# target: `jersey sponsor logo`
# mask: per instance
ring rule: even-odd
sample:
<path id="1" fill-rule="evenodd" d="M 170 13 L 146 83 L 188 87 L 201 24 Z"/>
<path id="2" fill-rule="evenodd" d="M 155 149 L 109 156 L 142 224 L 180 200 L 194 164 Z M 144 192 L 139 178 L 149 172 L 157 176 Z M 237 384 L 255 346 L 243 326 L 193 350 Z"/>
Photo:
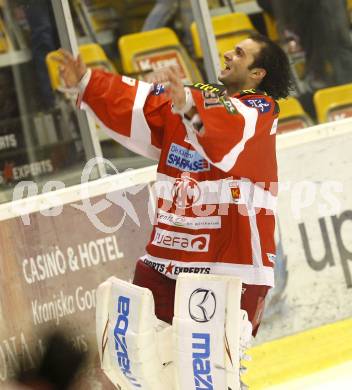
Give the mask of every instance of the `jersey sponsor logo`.
<path id="1" fill-rule="evenodd" d="M 163 93 L 165 92 L 165 88 L 164 85 L 160 84 L 154 84 L 153 90 L 151 92 L 152 95 L 158 96 Z"/>
<path id="2" fill-rule="evenodd" d="M 136 82 L 136 79 L 131 78 L 126 76 L 122 76 L 122 82 L 130 86 L 135 86 Z"/>
<path id="3" fill-rule="evenodd" d="M 256 89 L 247 89 L 249 90 L 244 90 L 240 91 L 240 95 L 243 96 L 250 94 L 258 94 L 259 90 L 258 92 Z"/>
<path id="4" fill-rule="evenodd" d="M 143 259 L 143 262 L 151 267 L 157 271 L 161 273 L 164 273 L 165 269 L 165 265 L 162 263 L 160 263 L 146 259 Z"/>
<path id="5" fill-rule="evenodd" d="M 210 353 L 211 348 L 210 337 L 210 333 L 192 333 L 192 353 L 194 381 L 196 390 L 214 390 L 213 381 L 211 372 Z"/>
<path id="6" fill-rule="evenodd" d="M 219 100 L 225 108 L 228 113 L 232 115 L 237 114 L 238 112 L 236 108 L 228 97 L 222 96 Z"/>
<path id="7" fill-rule="evenodd" d="M 131 371 L 131 364 L 130 359 L 128 353 L 128 348 L 126 340 L 126 335 L 129 324 L 130 300 L 128 297 L 120 296 L 119 295 L 117 308 L 119 314 L 117 318 L 114 330 L 115 347 L 118 364 L 122 373 L 126 378 L 133 386 L 137 388 L 141 388 L 141 384 L 139 384 L 137 380 Z"/>
<path id="8" fill-rule="evenodd" d="M 169 152 L 167 158 L 167 165 L 178 169 L 178 170 L 190 172 L 201 172 L 210 170 L 210 166 L 209 162 L 196 151 L 188 149 L 179 145 L 172 143 L 170 147 Z"/>
<path id="9" fill-rule="evenodd" d="M 210 274 L 210 267 L 192 266 L 178 266 L 174 264 L 173 264 L 171 260 L 168 265 L 165 268 L 165 275 L 178 275 L 181 273 L 186 273 L 205 274 Z"/>
<path id="10" fill-rule="evenodd" d="M 191 208 L 193 204 L 200 200 L 201 196 L 201 189 L 197 181 L 189 176 L 189 174 L 182 174 L 182 176 L 176 179 L 173 186 L 172 191 L 173 202 L 175 203 L 178 208 Z"/>
<path id="11" fill-rule="evenodd" d="M 154 238 L 152 244 L 156 246 L 170 249 L 177 250 L 192 252 L 207 252 L 209 246 L 210 236 L 209 234 L 195 235 L 164 230 L 165 229 L 156 228 Z"/>
<path id="12" fill-rule="evenodd" d="M 245 104 L 250 107 L 255 108 L 262 113 L 265 113 L 270 111 L 272 104 L 269 102 L 264 98 L 253 98 L 249 99 L 246 99 L 242 101 Z"/>
<path id="13" fill-rule="evenodd" d="M 179 266 L 174 263 L 170 260 L 168 264 L 166 264 L 159 262 L 146 259 L 143 259 L 143 262 L 151 267 L 157 271 L 166 275 L 170 274 L 171 275 L 178 275 L 183 272 L 184 273 L 206 274 L 210 274 L 211 269 L 209 268 L 211 267 L 203 266 L 205 267 L 199 266 Z"/>
<path id="14" fill-rule="evenodd" d="M 218 94 L 223 91 L 225 87 L 219 88 L 219 86 L 210 84 L 206 84 L 198 82 L 192 85 L 191 88 L 193 88 L 201 90 L 203 92 L 213 93 Z"/>
<path id="15" fill-rule="evenodd" d="M 221 216 L 195 217 L 187 217 L 179 215 L 168 213 L 160 210 L 158 213 L 157 223 L 161 223 L 166 224 L 170 226 L 176 226 L 194 230 L 203 229 L 221 229 Z"/>
<path id="16" fill-rule="evenodd" d="M 192 292 L 189 301 L 189 314 L 192 319 L 197 322 L 203 323 L 208 322 L 214 317 L 216 309 L 216 299 L 215 295 L 213 291 L 208 289 L 199 288 Z"/>

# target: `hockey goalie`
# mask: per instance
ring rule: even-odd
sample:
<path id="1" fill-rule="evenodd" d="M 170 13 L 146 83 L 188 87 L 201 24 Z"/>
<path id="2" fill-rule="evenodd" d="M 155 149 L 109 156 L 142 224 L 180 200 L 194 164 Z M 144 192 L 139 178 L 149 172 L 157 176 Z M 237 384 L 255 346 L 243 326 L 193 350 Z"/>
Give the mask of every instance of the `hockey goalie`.
<path id="1" fill-rule="evenodd" d="M 197 83 L 187 86 L 182 85 L 177 69 L 165 69 L 155 73 L 154 82 L 149 83 L 97 69 L 87 69 L 81 59 L 62 49 L 57 56 L 61 77 L 67 88 L 76 89 L 78 93 L 77 105 L 91 114 L 102 129 L 115 140 L 140 155 L 157 160 L 158 164 L 156 181 L 153 187 L 156 203 L 155 222 L 145 254 L 138 260 L 132 286 L 112 278 L 99 289 L 98 334 L 103 369 L 114 383 L 122 388 L 161 389 L 236 389 L 239 383 L 238 372 L 240 340 L 249 340 L 248 333 L 255 336 L 261 321 L 266 294 L 274 282 L 275 243 L 274 238 L 277 185 L 277 170 L 275 141 L 279 110 L 276 99 L 287 97 L 289 89 L 289 63 L 281 48 L 263 36 L 255 34 L 224 54 L 224 68 L 219 75 L 220 85 Z M 248 318 L 250 326 L 239 325 Z"/>

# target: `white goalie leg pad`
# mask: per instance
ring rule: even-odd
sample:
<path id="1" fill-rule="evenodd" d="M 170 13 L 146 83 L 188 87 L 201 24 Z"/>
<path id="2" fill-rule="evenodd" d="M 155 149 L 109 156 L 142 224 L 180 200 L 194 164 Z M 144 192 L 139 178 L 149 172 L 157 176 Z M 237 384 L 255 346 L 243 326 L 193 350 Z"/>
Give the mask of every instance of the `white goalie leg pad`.
<path id="1" fill-rule="evenodd" d="M 240 389 L 239 374 L 240 326 L 240 307 L 242 283 L 239 278 L 219 275 L 206 275 L 180 274 L 177 279 L 175 301 L 175 312 L 173 322 L 176 390 L 236 390 Z"/>
<path id="2" fill-rule="evenodd" d="M 97 288 L 96 313 L 96 324 L 98 347 L 102 369 L 114 385 L 120 390 L 158 390 L 173 389 L 173 373 L 170 369 L 172 358 L 172 329 L 170 325 L 163 323 L 156 318 L 154 310 L 154 301 L 151 290 L 137 286 L 114 277 L 111 277 Z"/>
<path id="3" fill-rule="evenodd" d="M 247 312 L 244 310 L 240 310 L 240 361 L 241 359 L 246 360 L 250 360 L 247 358 L 245 358 L 245 351 L 251 347 L 253 337 L 252 336 L 252 329 L 253 331 L 252 323 L 249 321 Z"/>
<path id="4" fill-rule="evenodd" d="M 240 371 L 240 390 L 247 390 L 248 386 L 242 382 L 242 375 L 246 373 L 247 369 L 243 364 L 243 361 L 250 361 L 251 357 L 246 353 L 247 349 L 251 347 L 253 337 L 252 336 L 252 323 L 249 321 L 247 312 L 244 310 L 240 310 L 240 338 L 239 349 Z"/>

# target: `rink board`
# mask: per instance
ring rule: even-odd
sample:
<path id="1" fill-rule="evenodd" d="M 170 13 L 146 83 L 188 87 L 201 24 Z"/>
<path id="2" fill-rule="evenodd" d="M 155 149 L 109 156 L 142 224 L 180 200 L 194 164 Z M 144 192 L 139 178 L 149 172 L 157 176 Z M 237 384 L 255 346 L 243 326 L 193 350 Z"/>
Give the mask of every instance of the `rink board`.
<path id="1" fill-rule="evenodd" d="M 39 358 L 41 345 L 48 330 L 63 326 L 73 334 L 72 342 L 78 349 L 91 352 L 92 367 L 83 378 L 80 388 L 88 388 L 95 383 L 98 388 L 110 389 L 114 388 L 100 371 L 93 368 L 100 366 L 96 344 L 95 321 L 95 289 L 112 274 L 130 282 L 136 261 L 142 255 L 151 230 L 151 225 L 146 201 L 149 197 L 149 184 L 155 176 L 155 168 L 146 168 L 91 182 L 83 186 L 77 186 L 0 206 L 0 370 L 0 383 L 13 376 L 17 358 L 25 368 L 31 368 Z M 48 204 L 57 216 L 47 216 Z"/>
<path id="2" fill-rule="evenodd" d="M 128 281 L 132 278 L 135 262 L 143 252 L 151 230 L 153 207 L 150 198 L 150 183 L 155 179 L 156 167 L 149 167 L 94 181 L 82 186 L 77 186 L 0 206 L 0 315 L 0 382 L 12 376 L 16 362 L 15 355 L 21 355 L 21 363 L 30 369 L 38 357 L 44 332 L 60 325 L 68 327 L 75 335 L 73 341 L 78 348 L 91 351 L 97 367 L 97 351 L 95 341 L 94 292 L 98 284 L 112 274 Z M 329 124 L 278 137 L 280 176 L 282 181 L 312 180 L 320 184 L 329 179 L 343 183 L 343 192 L 335 194 L 341 207 L 321 217 L 317 211 L 317 204 L 327 198 L 320 188 L 318 201 L 300 211 L 299 215 L 291 210 L 292 195 L 289 190 L 280 193 L 279 210 L 280 234 L 277 239 L 283 254 L 277 258 L 276 270 L 277 286 L 271 293 L 271 300 L 257 342 L 261 343 L 323 324 L 350 317 L 352 313 L 349 274 L 352 246 L 351 225 L 348 220 L 352 193 L 350 151 L 352 147 L 352 121 L 343 121 L 338 124 Z M 332 255 L 325 258 L 326 265 L 318 271 L 309 264 L 302 240 L 300 226 L 305 226 L 314 259 L 319 260 L 324 257 L 324 243 L 319 227 L 319 219 L 323 217 Z M 107 389 L 111 388 L 104 377 L 92 370 L 87 374 L 86 381 L 100 383 Z M 46 216 L 49 206 L 51 211 L 58 207 L 58 216 Z M 341 215 L 347 218 L 342 224 Z M 340 231 L 336 227 L 340 221 Z"/>
<path id="3" fill-rule="evenodd" d="M 278 212 L 278 224 L 280 231 L 278 238 L 278 255 L 276 261 L 276 287 L 271 293 L 273 298 L 267 311 L 265 321 L 259 333 L 257 342 L 259 343 L 343 319 L 352 317 L 352 171 L 352 124 L 350 119 L 339 123 L 326 124 L 290 134 L 278 138 L 279 193 Z"/>

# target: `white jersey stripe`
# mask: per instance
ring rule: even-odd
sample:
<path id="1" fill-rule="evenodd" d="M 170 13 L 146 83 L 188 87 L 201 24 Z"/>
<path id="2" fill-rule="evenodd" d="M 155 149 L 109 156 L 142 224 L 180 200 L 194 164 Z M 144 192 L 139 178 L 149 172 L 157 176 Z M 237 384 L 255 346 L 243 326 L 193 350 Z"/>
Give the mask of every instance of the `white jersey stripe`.
<path id="1" fill-rule="evenodd" d="M 247 212 L 249 220 L 250 227 L 251 241 L 252 254 L 253 264 L 256 267 L 263 267 L 262 256 L 261 245 L 260 241 L 260 237 L 257 224 L 256 215 L 256 208 L 255 210 L 257 199 L 254 198 L 255 186 L 251 185 L 252 186 L 246 186 L 247 191 L 244 195 L 247 207 Z"/>
<path id="2" fill-rule="evenodd" d="M 232 102 L 238 111 L 245 119 L 245 124 L 242 138 L 219 163 L 211 160 L 198 140 L 196 135 L 197 131 L 193 126 L 191 121 L 190 121 L 183 117 L 183 122 L 186 128 L 188 137 L 190 142 L 197 152 L 203 156 L 212 164 L 218 168 L 226 172 L 230 171 L 236 163 L 239 156 L 244 149 L 247 141 L 254 136 L 258 117 L 258 113 L 257 109 L 245 106 L 239 99 L 231 98 Z M 238 129 L 228 129 L 235 131 Z"/>
<path id="3" fill-rule="evenodd" d="M 143 108 L 145 104 L 147 98 L 153 85 L 139 80 L 135 99 L 132 112 L 131 131 L 131 139 L 135 141 L 143 143 L 146 145 L 151 145 L 151 131 L 144 115 Z"/>
<path id="4" fill-rule="evenodd" d="M 258 117 L 258 113 L 257 109 L 247 106 L 238 99 L 234 98 L 230 98 L 232 102 L 238 111 L 244 118 L 245 122 L 245 126 L 243 132 L 243 136 L 240 142 L 236 144 L 228 154 L 224 156 L 222 160 L 219 164 L 219 168 L 227 172 L 235 165 L 239 156 L 244 149 L 247 141 L 254 136 Z"/>
<path id="5" fill-rule="evenodd" d="M 77 103 L 80 109 L 87 111 L 94 119 L 100 130 L 104 131 L 107 135 L 122 145 L 134 152 L 143 156 L 156 160 L 160 159 L 160 149 L 151 144 L 151 130 L 144 115 L 143 109 L 148 95 L 149 95 L 152 85 L 141 81 L 138 82 L 137 92 L 132 111 L 131 130 L 130 137 L 122 135 L 115 130 L 111 129 L 102 122 L 87 103 L 81 101 L 83 95 L 91 76 L 91 71 L 89 70 L 84 77 L 79 87 L 80 91 Z"/>
<path id="6" fill-rule="evenodd" d="M 249 219 L 251 235 L 251 245 L 252 249 L 253 265 L 256 267 L 261 267 L 263 266 L 262 257 L 261 245 L 260 241 L 260 237 L 256 220 L 256 216 L 254 212 L 254 210 L 249 210 L 253 212 L 251 213 L 250 211 Z"/>
<path id="7" fill-rule="evenodd" d="M 278 118 L 276 118 L 273 123 L 270 133 L 270 135 L 272 135 L 276 134 L 278 125 Z"/>
<path id="8" fill-rule="evenodd" d="M 84 109 L 88 114 L 92 116 L 98 126 L 100 130 L 104 131 L 107 135 L 122 145 L 134 152 L 143 156 L 157 161 L 160 157 L 160 149 L 151 144 L 147 146 L 143 141 L 139 142 L 121 134 L 111 129 L 103 123 L 90 107 L 89 105 L 82 101 L 81 105 L 81 109 Z"/>

